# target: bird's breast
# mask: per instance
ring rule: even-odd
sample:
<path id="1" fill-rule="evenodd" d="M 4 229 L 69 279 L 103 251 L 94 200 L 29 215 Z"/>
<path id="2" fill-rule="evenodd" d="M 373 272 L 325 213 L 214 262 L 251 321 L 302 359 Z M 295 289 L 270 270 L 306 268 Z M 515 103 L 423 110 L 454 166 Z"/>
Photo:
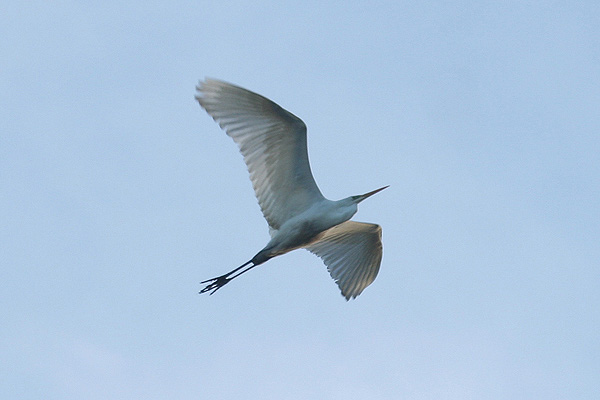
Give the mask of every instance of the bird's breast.
<path id="1" fill-rule="evenodd" d="M 323 232 L 349 219 L 354 214 L 351 212 L 345 212 L 339 208 L 326 206 L 314 207 L 287 221 L 283 224 L 272 239 L 270 243 L 275 252 L 282 253 L 290 251 L 294 249 L 305 247 L 319 239 Z"/>

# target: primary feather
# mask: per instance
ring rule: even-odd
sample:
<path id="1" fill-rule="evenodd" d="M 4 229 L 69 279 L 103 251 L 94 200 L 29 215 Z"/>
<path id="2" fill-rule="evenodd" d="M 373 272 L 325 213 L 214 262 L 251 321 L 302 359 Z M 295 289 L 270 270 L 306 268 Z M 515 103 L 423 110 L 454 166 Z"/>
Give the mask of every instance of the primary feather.
<path id="1" fill-rule="evenodd" d="M 285 221 L 309 208 L 314 202 L 324 198 L 314 180 L 308 160 L 306 126 L 300 119 L 263 96 L 234 85 L 217 80 L 207 79 L 198 86 L 197 100 L 208 113 L 238 145 L 248 169 L 255 193 L 264 216 L 271 228 L 277 230 Z"/>
<path id="2" fill-rule="evenodd" d="M 328 268 L 329 273 L 338 285 L 345 299 L 355 298 L 368 286 L 373 282 L 377 275 L 380 267 L 382 256 L 381 229 L 380 225 L 350 221 L 346 221 L 326 231 L 320 240 L 306 247 L 311 252 L 320 257 Z"/>

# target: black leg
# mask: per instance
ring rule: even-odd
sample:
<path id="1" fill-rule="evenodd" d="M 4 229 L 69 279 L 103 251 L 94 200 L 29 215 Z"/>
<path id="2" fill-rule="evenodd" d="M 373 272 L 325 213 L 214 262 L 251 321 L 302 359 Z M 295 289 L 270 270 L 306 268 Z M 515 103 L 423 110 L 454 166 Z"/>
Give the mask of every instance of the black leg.
<path id="1" fill-rule="evenodd" d="M 210 295 L 214 294 L 216 291 L 226 284 L 231 280 L 239 276 L 248 271 L 257 265 L 251 262 L 253 261 L 248 261 L 239 267 L 221 276 L 200 282 L 202 284 L 207 283 L 207 286 L 202 289 L 199 293 L 203 293 L 211 291 Z M 245 269 L 242 269 L 250 264 L 253 264 Z M 241 269 L 242 271 L 238 273 Z"/>

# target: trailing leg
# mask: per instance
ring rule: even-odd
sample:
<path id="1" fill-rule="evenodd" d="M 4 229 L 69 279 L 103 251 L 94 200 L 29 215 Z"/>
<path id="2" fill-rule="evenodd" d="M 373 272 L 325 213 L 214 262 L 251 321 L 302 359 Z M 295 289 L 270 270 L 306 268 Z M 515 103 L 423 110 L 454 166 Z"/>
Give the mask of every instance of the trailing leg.
<path id="1" fill-rule="evenodd" d="M 219 289 L 230 281 L 255 267 L 267 261 L 275 256 L 271 251 L 271 247 L 266 247 L 266 248 L 257 253 L 252 259 L 226 274 L 207 280 L 200 282 L 202 284 L 207 283 L 207 286 L 202 289 L 199 293 L 211 292 L 210 295 L 214 294 Z"/>
<path id="2" fill-rule="evenodd" d="M 210 295 L 214 294 L 216 291 L 226 284 L 231 280 L 255 267 L 257 265 L 250 260 L 239 267 L 221 276 L 200 282 L 202 284 L 207 283 L 207 286 L 202 289 L 199 293 L 203 293 L 211 291 Z M 249 264 L 253 264 L 248 267 Z M 243 269 L 246 266 L 248 268 Z"/>

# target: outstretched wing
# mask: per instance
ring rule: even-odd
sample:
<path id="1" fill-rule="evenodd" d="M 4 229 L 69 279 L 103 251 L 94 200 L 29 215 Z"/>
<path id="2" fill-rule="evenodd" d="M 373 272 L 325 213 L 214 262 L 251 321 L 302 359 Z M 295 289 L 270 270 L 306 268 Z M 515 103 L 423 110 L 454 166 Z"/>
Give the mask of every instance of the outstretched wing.
<path id="1" fill-rule="evenodd" d="M 357 297 L 368 286 L 375 280 L 380 267 L 382 256 L 381 229 L 380 225 L 351 221 L 347 221 L 326 231 L 320 240 L 305 248 L 309 251 L 322 258 L 330 274 L 337 284 L 346 300 Z"/>
<path id="2" fill-rule="evenodd" d="M 238 145 L 248 169 L 255 193 L 264 216 L 272 229 L 278 229 L 285 221 L 307 209 L 313 202 L 324 199 L 315 182 L 309 166 L 307 149 L 306 126 L 300 119 L 263 96 L 225 82 L 211 79 L 207 79 L 199 84 L 196 98 L 204 109 Z"/>

